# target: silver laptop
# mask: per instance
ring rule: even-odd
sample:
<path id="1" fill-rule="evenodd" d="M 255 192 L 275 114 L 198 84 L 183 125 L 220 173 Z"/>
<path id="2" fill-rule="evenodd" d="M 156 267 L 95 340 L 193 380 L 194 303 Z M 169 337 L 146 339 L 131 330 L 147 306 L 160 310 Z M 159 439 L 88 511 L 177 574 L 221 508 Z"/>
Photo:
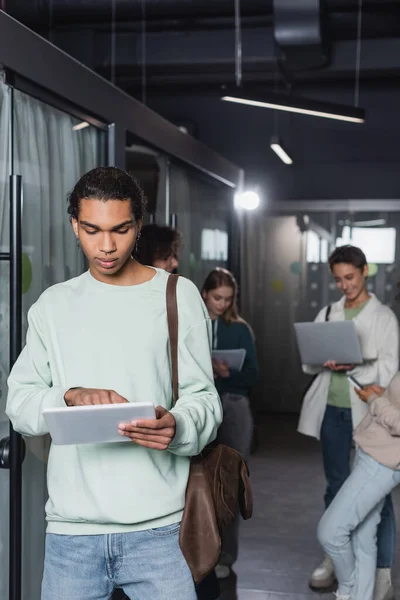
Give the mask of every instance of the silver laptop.
<path id="1" fill-rule="evenodd" d="M 319 366 L 330 360 L 336 361 L 337 364 L 353 365 L 362 364 L 363 360 L 361 351 L 360 344 L 355 325 L 353 321 L 337 321 L 339 322 L 303 323 L 294 323 L 302 364 Z"/>

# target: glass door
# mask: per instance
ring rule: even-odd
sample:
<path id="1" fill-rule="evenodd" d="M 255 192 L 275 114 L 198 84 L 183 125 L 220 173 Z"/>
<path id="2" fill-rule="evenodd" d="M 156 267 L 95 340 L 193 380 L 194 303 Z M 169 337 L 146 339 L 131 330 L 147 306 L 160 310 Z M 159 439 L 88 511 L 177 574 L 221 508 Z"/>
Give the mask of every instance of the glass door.
<path id="1" fill-rule="evenodd" d="M 10 308 L 9 297 L 10 265 L 9 256 L 10 252 L 9 233 L 9 181 L 11 172 L 10 149 L 11 116 L 12 112 L 12 96 L 10 88 L 2 83 L 0 71 L 0 441 L 9 437 L 9 422 L 5 414 L 5 407 L 7 391 L 6 382 L 9 370 Z M 9 470 L 0 467 L 0 598 L 8 598 L 9 512 Z"/>
<path id="2" fill-rule="evenodd" d="M 5 415 L 6 381 L 10 366 L 10 339 L 14 343 L 19 336 L 24 344 L 27 327 L 27 311 L 47 287 L 80 274 L 86 268 L 84 258 L 76 244 L 67 213 L 67 196 L 80 176 L 92 168 L 105 163 L 106 133 L 17 90 L 1 85 L 0 90 L 0 236 L 0 370 L 0 440 L 8 436 L 9 424 Z M 47 499 L 46 474 L 47 455 L 50 442 L 48 436 L 24 439 L 25 457 L 22 466 L 22 477 L 17 476 L 21 467 L 15 466 L 9 471 L 0 468 L 0 599 L 5 600 L 39 600 L 44 559 L 45 517 L 44 507 Z M 9 173 L 15 175 L 12 184 L 20 184 L 20 191 L 15 187 L 14 197 L 21 207 L 22 237 L 18 239 L 9 240 Z M 11 304 L 19 307 L 17 326 L 10 327 L 10 269 L 6 258 L 14 252 L 17 245 L 21 267 L 15 278 L 19 283 L 17 301 Z M 17 507 L 22 499 L 21 514 L 15 509 L 9 526 L 9 497 L 12 507 Z M 15 434 L 11 437 L 19 442 L 21 438 Z M 17 485 L 9 484 L 10 475 L 12 482 L 18 480 Z M 9 551 L 9 539 L 15 540 Z M 8 585 L 10 565 L 10 577 L 12 584 Z"/>
<path id="3" fill-rule="evenodd" d="M 23 200 L 22 236 L 22 336 L 24 341 L 27 328 L 27 312 L 43 291 L 50 286 L 81 274 L 86 267 L 83 254 L 77 247 L 67 213 L 67 196 L 81 175 L 99 165 L 104 163 L 105 133 L 80 121 L 73 117 L 15 89 L 14 96 L 14 171 L 22 176 Z M 45 517 L 44 508 L 47 499 L 46 472 L 47 455 L 50 441 L 48 436 L 25 439 L 26 455 L 23 465 L 22 496 L 22 567 L 23 576 L 22 600 L 39 600 L 44 556 Z"/>

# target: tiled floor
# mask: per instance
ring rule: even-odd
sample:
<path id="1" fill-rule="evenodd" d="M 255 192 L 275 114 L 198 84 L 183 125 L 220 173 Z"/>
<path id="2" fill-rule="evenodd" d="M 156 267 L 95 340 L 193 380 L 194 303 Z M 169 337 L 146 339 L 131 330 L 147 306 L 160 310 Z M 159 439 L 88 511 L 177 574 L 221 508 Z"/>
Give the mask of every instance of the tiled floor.
<path id="1" fill-rule="evenodd" d="M 270 416 L 262 419 L 260 434 L 260 449 L 252 458 L 250 466 L 255 505 L 254 516 L 249 522 L 242 522 L 240 556 L 236 565 L 237 581 L 224 582 L 224 592 L 220 600 L 318 600 L 319 596 L 308 589 L 308 579 L 311 572 L 321 559 L 321 552 L 315 535 L 317 523 L 323 511 L 322 497 L 324 485 L 319 446 L 316 441 L 296 433 L 297 418 L 289 416 Z M 398 552 L 394 576 L 397 587 L 400 591 L 400 553 Z M 400 503 L 400 488 L 394 494 L 396 510 L 399 515 Z M 334 596 L 324 595 L 324 600 Z"/>

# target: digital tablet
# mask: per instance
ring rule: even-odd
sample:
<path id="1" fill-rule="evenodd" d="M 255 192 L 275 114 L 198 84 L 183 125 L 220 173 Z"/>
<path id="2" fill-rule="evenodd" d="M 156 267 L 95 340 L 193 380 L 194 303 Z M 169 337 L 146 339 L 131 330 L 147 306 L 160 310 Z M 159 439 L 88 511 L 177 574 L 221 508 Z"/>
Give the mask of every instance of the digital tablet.
<path id="1" fill-rule="evenodd" d="M 240 371 L 242 369 L 246 354 L 246 349 L 234 349 L 232 350 L 212 350 L 212 358 L 218 361 L 227 363 L 228 367 L 233 370 Z"/>
<path id="2" fill-rule="evenodd" d="M 315 323 L 295 323 L 295 330 L 302 363 L 306 365 L 321 366 L 329 360 L 335 361 L 339 365 L 353 365 L 362 364 L 363 360 L 359 340 L 354 322 L 350 321 L 327 322 Z"/>
<path id="3" fill-rule="evenodd" d="M 69 445 L 120 442 L 131 441 L 129 437 L 118 435 L 118 425 L 122 423 L 128 423 L 134 420 L 155 418 L 155 406 L 150 403 L 123 403 L 119 404 L 110 404 L 53 408 L 44 410 L 43 415 L 48 427 L 53 443 L 59 445 Z"/>

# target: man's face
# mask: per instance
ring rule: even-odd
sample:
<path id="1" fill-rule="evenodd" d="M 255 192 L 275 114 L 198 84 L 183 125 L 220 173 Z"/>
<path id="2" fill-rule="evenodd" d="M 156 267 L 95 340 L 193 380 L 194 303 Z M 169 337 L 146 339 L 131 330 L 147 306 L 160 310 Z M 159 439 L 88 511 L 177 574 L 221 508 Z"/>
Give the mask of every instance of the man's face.
<path id="1" fill-rule="evenodd" d="M 141 223 L 136 223 L 132 213 L 130 201 L 113 200 L 103 201 L 95 199 L 82 199 L 80 206 L 78 220 L 73 219 L 72 223 L 75 235 L 79 238 L 83 252 L 88 260 L 91 271 L 99 280 L 106 281 L 121 270 L 131 257 Z"/>

